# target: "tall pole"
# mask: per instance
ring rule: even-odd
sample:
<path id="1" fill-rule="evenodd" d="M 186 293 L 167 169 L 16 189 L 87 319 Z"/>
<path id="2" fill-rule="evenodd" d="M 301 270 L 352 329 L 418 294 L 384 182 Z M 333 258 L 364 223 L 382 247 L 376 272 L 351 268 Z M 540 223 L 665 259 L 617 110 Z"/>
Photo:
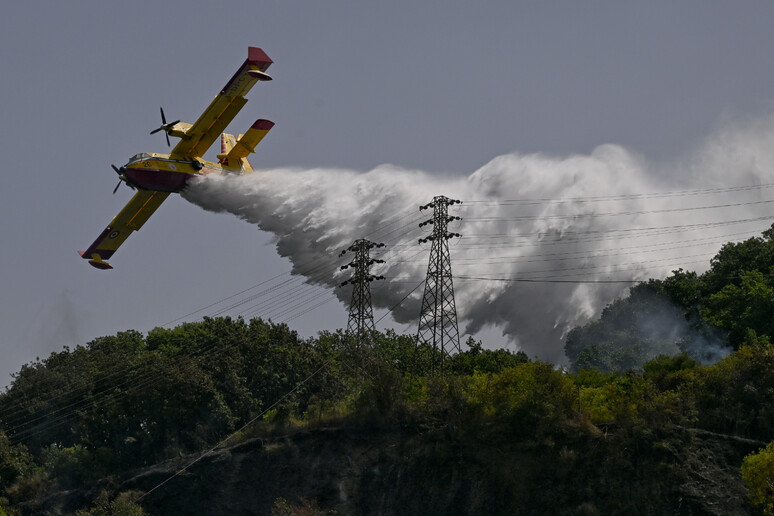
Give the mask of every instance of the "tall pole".
<path id="1" fill-rule="evenodd" d="M 457 233 L 450 233 L 447 229 L 448 223 L 455 220 L 461 220 L 460 217 L 448 215 L 449 205 L 462 204 L 459 200 L 450 199 L 444 196 L 436 196 L 431 203 L 420 206 L 420 210 L 433 208 L 433 217 L 419 224 L 420 227 L 431 224 L 433 225 L 432 233 L 427 237 L 419 239 L 419 243 L 432 242 L 428 266 L 417 337 L 417 343 L 432 343 L 434 351 L 440 351 L 440 368 L 442 372 L 445 358 L 454 351 L 460 351 L 458 326 L 448 243 L 449 239 L 461 236 Z"/>
<path id="2" fill-rule="evenodd" d="M 349 252 L 354 253 L 354 259 L 348 264 L 341 266 L 341 271 L 352 267 L 354 271 L 350 279 L 343 282 L 341 286 L 349 284 L 353 285 L 352 297 L 348 319 L 347 332 L 355 336 L 359 344 L 371 339 L 371 332 L 375 331 L 371 300 L 370 285 L 372 281 L 384 279 L 384 276 L 375 276 L 370 273 L 370 268 L 373 264 L 384 263 L 384 260 L 370 258 L 370 249 L 384 247 L 384 243 L 375 243 L 365 239 L 358 239 L 351 246 L 341 252 L 340 257 Z"/>

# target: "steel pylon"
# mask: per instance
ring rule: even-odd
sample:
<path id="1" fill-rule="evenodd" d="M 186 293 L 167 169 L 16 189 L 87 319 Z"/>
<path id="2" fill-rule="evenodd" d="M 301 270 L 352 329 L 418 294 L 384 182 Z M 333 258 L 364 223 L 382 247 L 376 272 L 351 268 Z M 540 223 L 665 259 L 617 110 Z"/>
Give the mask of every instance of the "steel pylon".
<path id="1" fill-rule="evenodd" d="M 440 351 L 440 367 L 443 371 L 443 363 L 447 355 L 453 352 L 460 352 L 459 335 L 448 241 L 452 238 L 462 236 L 457 233 L 450 233 L 447 229 L 448 222 L 461 219 L 456 216 L 449 216 L 448 207 L 462 202 L 443 196 L 436 196 L 431 203 L 420 206 L 420 210 L 433 208 L 433 217 L 419 224 L 420 227 L 433 224 L 432 234 L 427 237 L 419 239 L 419 243 L 432 242 L 420 315 L 417 337 L 417 343 L 431 343 L 434 350 Z"/>
<path id="2" fill-rule="evenodd" d="M 384 243 L 375 243 L 365 239 L 358 239 L 349 247 L 340 253 L 340 257 L 349 252 L 354 253 L 354 259 L 339 269 L 355 268 L 351 278 L 343 282 L 341 286 L 351 284 L 353 288 L 347 327 L 347 332 L 356 337 L 359 344 L 370 341 L 371 335 L 375 328 L 373 317 L 370 288 L 370 282 L 383 279 L 383 276 L 376 276 L 370 273 L 370 268 L 373 264 L 384 263 L 384 260 L 370 258 L 370 249 L 384 247 Z"/>

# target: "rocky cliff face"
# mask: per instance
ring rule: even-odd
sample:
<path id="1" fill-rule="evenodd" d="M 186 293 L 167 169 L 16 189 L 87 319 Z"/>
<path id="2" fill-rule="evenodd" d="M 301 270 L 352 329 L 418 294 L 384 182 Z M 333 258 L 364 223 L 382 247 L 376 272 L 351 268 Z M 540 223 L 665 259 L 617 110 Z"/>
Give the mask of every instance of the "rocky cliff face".
<path id="1" fill-rule="evenodd" d="M 484 431 L 472 436 L 459 435 L 454 428 L 339 428 L 302 431 L 280 437 L 253 439 L 212 452 L 145 497 L 140 503 L 150 515 L 210 515 L 271 514 L 281 497 L 293 514 L 467 514 L 693 514 L 742 515 L 750 512 L 738 467 L 743 457 L 761 443 L 678 429 L 664 435 L 633 435 L 580 427 L 561 434 L 527 439 L 512 439 Z M 25 514 L 69 514 L 86 505 L 99 491 L 151 490 L 197 457 L 183 457 L 103 481 L 88 490 L 60 493 L 22 508 Z M 306 509 L 293 512 L 293 506 Z"/>

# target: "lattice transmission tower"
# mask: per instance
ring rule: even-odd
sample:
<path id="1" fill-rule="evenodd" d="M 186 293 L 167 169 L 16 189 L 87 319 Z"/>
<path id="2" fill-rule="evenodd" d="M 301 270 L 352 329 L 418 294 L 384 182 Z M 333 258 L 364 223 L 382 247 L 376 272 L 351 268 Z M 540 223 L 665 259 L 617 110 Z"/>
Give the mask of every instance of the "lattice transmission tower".
<path id="1" fill-rule="evenodd" d="M 341 271 L 350 268 L 354 268 L 353 275 L 341 284 L 342 287 L 348 284 L 353 285 L 352 297 L 348 319 L 347 332 L 357 337 L 358 344 L 370 339 L 371 332 L 375 331 L 371 300 L 370 285 L 372 281 L 385 279 L 383 276 L 376 276 L 370 273 L 370 269 L 373 264 L 384 263 L 384 260 L 370 258 L 370 249 L 384 247 L 384 243 L 375 243 L 365 239 L 358 239 L 351 246 L 341 252 L 340 256 L 344 256 L 348 252 L 354 253 L 354 259 L 348 264 L 341 266 Z"/>
<path id="2" fill-rule="evenodd" d="M 419 239 L 419 243 L 432 242 L 417 335 L 418 343 L 432 343 L 433 349 L 441 351 L 441 371 L 446 355 L 454 351 L 460 352 L 459 337 L 448 240 L 462 235 L 447 231 L 448 223 L 462 218 L 448 215 L 449 206 L 462 203 L 458 200 L 450 199 L 444 196 L 436 196 L 431 203 L 420 206 L 420 210 L 433 208 L 433 217 L 419 224 L 422 227 L 429 224 L 433 225 L 432 233 L 427 237 Z"/>

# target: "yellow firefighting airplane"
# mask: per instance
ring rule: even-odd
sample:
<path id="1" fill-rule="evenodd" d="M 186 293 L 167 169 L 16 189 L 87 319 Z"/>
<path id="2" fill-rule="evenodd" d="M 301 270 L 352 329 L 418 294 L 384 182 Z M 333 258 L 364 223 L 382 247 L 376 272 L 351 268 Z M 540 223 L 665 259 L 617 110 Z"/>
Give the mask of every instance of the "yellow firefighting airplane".
<path id="1" fill-rule="evenodd" d="M 227 172 L 244 174 L 254 172 L 247 157 L 273 126 L 273 122 L 262 119 L 257 120 L 244 135 L 221 134 L 248 100 L 244 97 L 256 82 L 272 80 L 266 71 L 273 62 L 260 48 L 249 47 L 247 59 L 199 118 L 193 125 L 176 121 L 167 123 L 164 112 L 161 108 L 162 125 L 150 133 L 165 131 L 168 145 L 170 135 L 182 139 L 169 154 L 143 153 L 133 156 L 126 165 L 119 168 L 112 166 L 120 178 L 115 192 L 122 182 L 138 191 L 86 251 L 79 251 L 80 255 L 97 269 L 112 269 L 111 265 L 106 262 L 133 231 L 139 230 L 170 193 L 181 191 L 190 179 L 196 175 Z M 221 152 L 217 157 L 217 164 L 200 159 L 220 134 L 221 140 Z"/>

